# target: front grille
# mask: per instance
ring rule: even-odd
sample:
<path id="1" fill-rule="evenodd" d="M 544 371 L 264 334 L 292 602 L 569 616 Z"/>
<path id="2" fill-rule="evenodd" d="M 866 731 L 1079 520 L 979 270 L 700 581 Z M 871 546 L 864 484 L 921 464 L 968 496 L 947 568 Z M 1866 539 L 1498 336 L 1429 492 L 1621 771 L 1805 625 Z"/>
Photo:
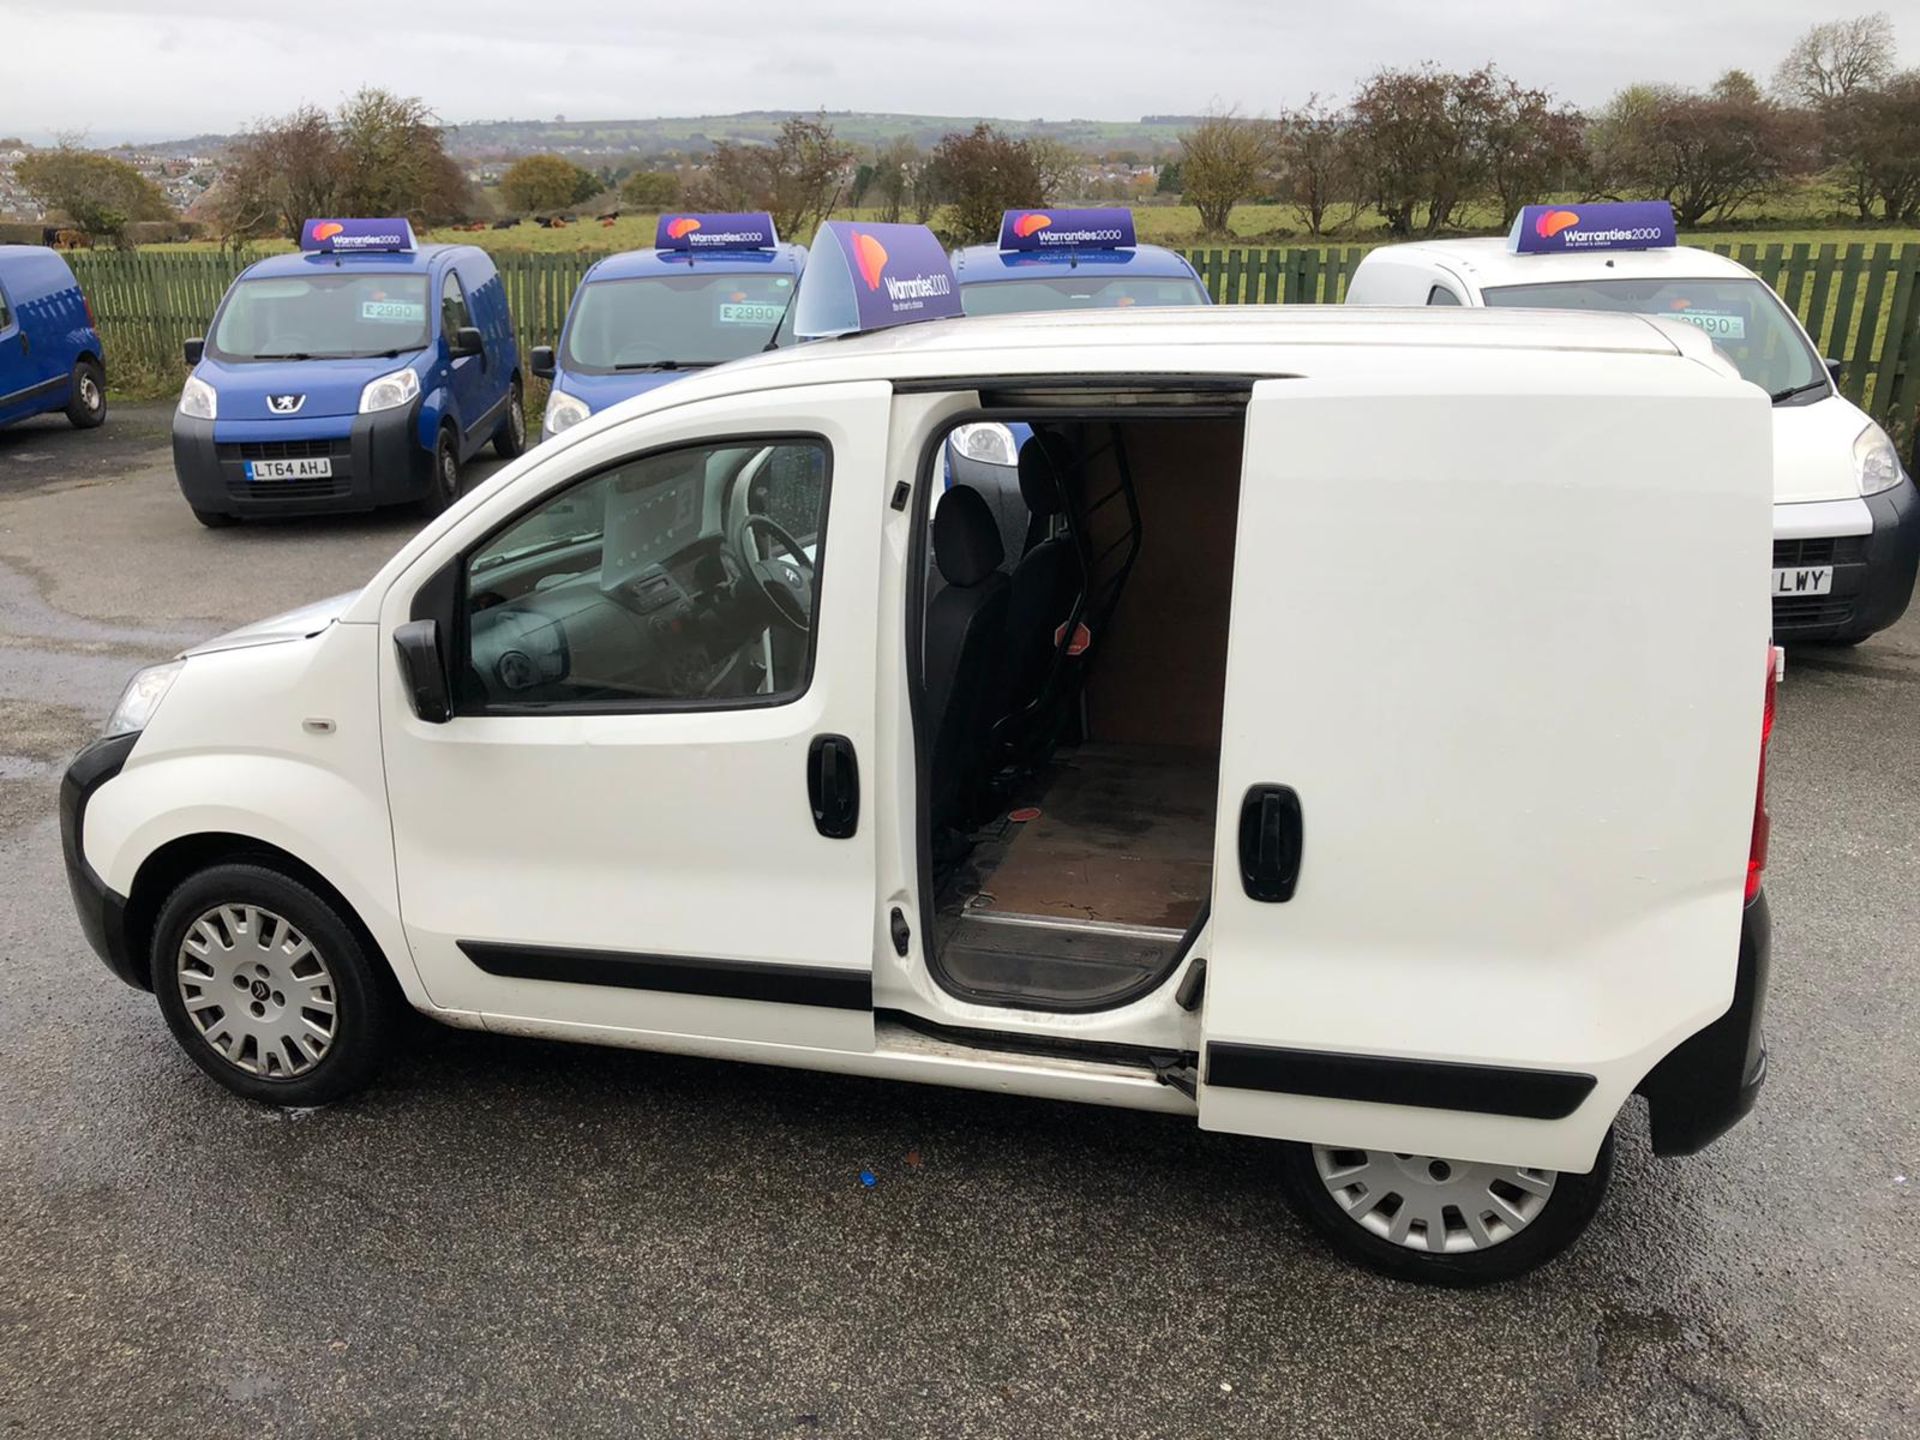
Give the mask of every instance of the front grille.
<path id="1" fill-rule="evenodd" d="M 1864 563 L 1868 540 L 1867 536 L 1849 536 L 1775 540 L 1773 550 L 1773 566 L 1778 567 L 1812 567 Z"/>
<path id="2" fill-rule="evenodd" d="M 1823 596 L 1774 599 L 1772 612 L 1775 631 L 1791 628 L 1810 628 L 1845 625 L 1853 619 L 1853 607 L 1850 602 Z"/>
<path id="3" fill-rule="evenodd" d="M 227 489 L 231 499 L 253 502 L 269 502 L 337 498 L 350 493 L 350 477 L 337 476 L 290 480 L 251 482 L 242 479 L 229 479 Z"/>
<path id="4" fill-rule="evenodd" d="M 223 461 L 239 461 L 328 458 L 344 459 L 351 456 L 351 441 L 345 437 L 267 442 L 224 443 L 217 446 L 218 458 Z"/>

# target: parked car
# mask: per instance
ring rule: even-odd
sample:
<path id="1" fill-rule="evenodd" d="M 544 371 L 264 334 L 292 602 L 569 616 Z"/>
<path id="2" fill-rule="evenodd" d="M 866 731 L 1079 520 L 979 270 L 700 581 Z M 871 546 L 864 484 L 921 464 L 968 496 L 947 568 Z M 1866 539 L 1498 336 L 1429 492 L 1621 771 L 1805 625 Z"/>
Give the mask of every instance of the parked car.
<path id="1" fill-rule="evenodd" d="M 621 253 L 594 263 L 573 295 L 558 347 L 535 347 L 531 354 L 532 373 L 552 381 L 542 434 L 555 435 L 606 406 L 698 370 L 770 349 L 805 270 L 806 247 L 778 241 L 771 216 L 764 214 L 662 214 L 653 249 Z"/>
<path id="2" fill-rule="evenodd" d="M 355 511 L 408 500 L 435 514 L 460 495 L 461 467 L 490 442 L 502 456 L 517 456 L 525 446 L 523 379 L 503 281 L 485 252 L 473 246 L 418 246 L 405 219 L 308 220 L 298 253 L 273 256 L 247 267 L 224 296 L 206 337 L 185 342 L 189 374 L 173 422 L 173 458 L 180 489 L 202 524 L 221 527 L 245 518 Z"/>
<path id="3" fill-rule="evenodd" d="M 290 1106 L 337 1100 L 367 1083 L 399 1039 L 404 1006 L 457 1026 L 1128 1107 L 1275 1141 L 1290 1194 L 1344 1253 L 1392 1275 L 1466 1285 L 1527 1271 L 1575 1239 L 1606 1189 L 1617 1113 L 1645 1095 L 1656 1154 L 1697 1151 L 1746 1113 L 1765 1074 L 1760 1017 L 1768 965 L 1763 768 L 1776 671 L 1764 591 L 1749 578 L 1770 544 L 1769 405 L 1695 329 L 1614 315 L 1420 315 L 1299 307 L 950 319 L 958 307 L 940 243 L 919 227 L 830 223 L 814 246 L 800 335 L 855 335 L 716 367 L 576 425 L 424 528 L 361 590 L 210 642 L 140 674 L 62 785 L 62 843 L 82 930 L 119 978 L 149 990 L 193 1063 L 238 1096 Z M 1077 736 L 1025 771 L 996 773 L 984 748 L 1009 694 L 1008 646 L 1055 644 L 1055 615 L 1024 600 L 1030 566 L 1080 577 L 1114 541 L 1133 555 L 1094 665 L 1054 702 L 1080 716 Z M 970 486 L 933 501 L 948 433 L 980 418 L 1031 425 L 1059 448 L 1075 497 L 1121 486 L 1126 505 L 1069 505 L 1069 529 L 1006 577 L 989 508 Z M 1462 564 L 1497 538 L 1499 564 Z"/>
<path id="4" fill-rule="evenodd" d="M 66 260 L 51 247 L 0 244 L 0 426 L 45 413 L 62 412 L 77 429 L 101 425 L 106 415 L 106 377 L 103 345 L 96 330 L 91 308 Z"/>
<path id="5" fill-rule="evenodd" d="M 997 243 L 955 249 L 951 257 L 964 313 L 974 315 L 1205 305 L 1213 303 L 1193 266 L 1175 251 L 1138 242 L 1133 211 L 1123 207 L 1022 209 L 1004 211 Z M 981 491 L 995 510 L 1007 554 L 1017 560 L 1024 546 L 1028 512 L 1018 479 L 1018 455 L 1032 434 L 1029 427 L 982 420 L 956 429 L 948 448 L 948 484 L 965 483 Z"/>
<path id="6" fill-rule="evenodd" d="M 1702 330 L 1747 379 L 1770 394 L 1773 406 L 1775 503 L 1771 585 L 1774 634 L 1784 642 L 1857 642 L 1897 622 L 1909 604 L 1920 559 L 1920 499 L 1885 431 L 1839 391 L 1837 360 L 1823 362 L 1797 318 L 1762 279 L 1728 257 L 1677 244 L 1671 209 L 1663 202 L 1525 207 L 1509 239 L 1442 240 L 1380 247 L 1366 254 L 1349 283 L 1347 304 L 1551 308 L 1620 311 L 1683 321 Z"/>

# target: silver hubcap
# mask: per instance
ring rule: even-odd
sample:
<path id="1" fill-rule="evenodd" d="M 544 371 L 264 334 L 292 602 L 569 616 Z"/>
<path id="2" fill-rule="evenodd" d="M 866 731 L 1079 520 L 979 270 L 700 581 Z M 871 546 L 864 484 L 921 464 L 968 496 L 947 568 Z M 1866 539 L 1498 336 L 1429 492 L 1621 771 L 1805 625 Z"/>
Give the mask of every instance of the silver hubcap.
<path id="1" fill-rule="evenodd" d="M 83 407 L 89 411 L 98 410 L 100 403 L 100 393 L 99 388 L 91 375 L 82 375 L 79 386 L 80 396 Z"/>
<path id="2" fill-rule="evenodd" d="M 1434 1157 L 1319 1146 L 1312 1147 L 1316 1171 L 1332 1199 L 1351 1219 L 1376 1236 L 1409 1249 L 1431 1253 L 1460 1253 L 1486 1250 L 1513 1238 L 1540 1217 L 1557 1181 L 1555 1171 L 1447 1160 Z"/>
<path id="3" fill-rule="evenodd" d="M 441 468 L 442 485 L 444 493 L 451 499 L 457 497 L 459 488 L 458 461 L 450 444 L 443 452 Z"/>
<path id="4" fill-rule="evenodd" d="M 334 1040 L 338 1023 L 334 979 L 315 947 L 285 918 L 253 905 L 223 905 L 203 913 L 188 929 L 177 955 L 177 982 L 189 1019 L 209 1046 L 234 1067 L 259 1078 L 286 1079 L 306 1074 L 323 1059 Z"/>
<path id="5" fill-rule="evenodd" d="M 523 440 L 525 431 L 525 418 L 523 396 L 516 390 L 510 397 L 510 432 L 516 445 Z"/>

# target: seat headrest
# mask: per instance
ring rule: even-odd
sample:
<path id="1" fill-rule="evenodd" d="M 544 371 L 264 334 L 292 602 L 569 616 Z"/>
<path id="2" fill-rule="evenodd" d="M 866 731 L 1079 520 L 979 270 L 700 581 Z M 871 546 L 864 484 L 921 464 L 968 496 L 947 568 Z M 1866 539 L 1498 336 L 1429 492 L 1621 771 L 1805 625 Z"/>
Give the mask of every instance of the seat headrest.
<path id="1" fill-rule="evenodd" d="M 941 498 L 931 530 L 935 561 L 947 584 L 964 588 L 976 585 L 997 569 L 1005 553 L 993 512 L 984 497 L 970 486 L 956 485 Z"/>
<path id="2" fill-rule="evenodd" d="M 1074 447 L 1060 435 L 1036 430 L 1022 445 L 1018 457 L 1018 478 L 1023 499 L 1032 515 L 1050 517 L 1061 512 L 1064 507 L 1064 485 L 1069 471 L 1078 462 Z"/>

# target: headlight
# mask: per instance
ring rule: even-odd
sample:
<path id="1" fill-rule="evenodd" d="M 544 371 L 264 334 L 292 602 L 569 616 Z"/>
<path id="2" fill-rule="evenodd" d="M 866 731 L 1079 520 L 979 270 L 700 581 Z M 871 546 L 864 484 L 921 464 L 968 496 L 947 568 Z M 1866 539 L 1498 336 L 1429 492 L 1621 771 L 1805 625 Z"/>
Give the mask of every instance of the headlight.
<path id="1" fill-rule="evenodd" d="M 544 429 L 547 435 L 556 435 L 588 418 L 591 412 L 588 406 L 578 398 L 556 389 L 550 392 L 544 419 Z"/>
<path id="2" fill-rule="evenodd" d="M 957 426 L 952 433 L 951 441 L 957 453 L 973 460 L 1001 466 L 1015 466 L 1018 460 L 1017 447 L 1011 431 L 1006 425 L 995 422 L 976 422 Z"/>
<path id="3" fill-rule="evenodd" d="M 184 660 L 176 660 L 140 670 L 129 681 L 107 722 L 103 734 L 107 736 L 123 735 L 144 730 L 185 664 Z"/>
<path id="4" fill-rule="evenodd" d="M 1895 448 L 1885 431 L 1876 424 L 1869 424 L 1856 438 L 1853 445 L 1853 455 L 1857 469 L 1860 494 L 1864 496 L 1878 493 L 1898 484 L 1903 472 Z"/>
<path id="5" fill-rule="evenodd" d="M 361 414 L 384 411 L 408 404 L 418 397 L 420 390 L 419 376 L 413 369 L 407 368 L 381 376 L 368 383 L 363 390 L 358 407 Z"/>
<path id="6" fill-rule="evenodd" d="M 217 418 L 217 396 L 214 389 L 196 376 L 190 375 L 185 382 L 178 407 L 180 414 L 211 421 Z"/>

